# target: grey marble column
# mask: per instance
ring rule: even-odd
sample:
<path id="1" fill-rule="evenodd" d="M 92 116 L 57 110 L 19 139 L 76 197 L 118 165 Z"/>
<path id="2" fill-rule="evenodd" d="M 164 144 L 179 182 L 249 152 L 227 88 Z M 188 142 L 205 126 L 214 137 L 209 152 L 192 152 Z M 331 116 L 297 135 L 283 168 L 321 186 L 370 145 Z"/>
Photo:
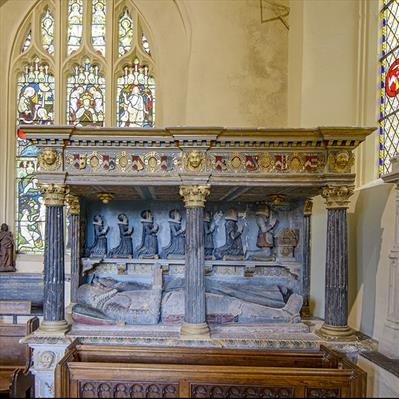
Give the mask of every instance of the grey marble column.
<path id="1" fill-rule="evenodd" d="M 71 243 L 71 270 L 70 295 L 70 299 L 71 305 L 76 304 L 77 294 L 77 290 L 79 286 L 80 278 L 80 210 L 80 200 L 78 196 L 72 195 L 67 195 L 66 199 L 69 206 L 70 223 L 71 235 L 72 236 Z"/>
<path id="2" fill-rule="evenodd" d="M 307 318 L 312 316 L 310 304 L 310 289 L 311 255 L 311 220 L 312 208 L 313 204 L 311 199 L 306 199 L 304 206 L 304 229 L 303 260 L 302 286 L 303 292 L 303 305 L 301 311 L 301 316 Z"/>
<path id="3" fill-rule="evenodd" d="M 203 221 L 203 213 L 206 199 L 210 192 L 209 185 L 186 185 L 180 187 L 180 195 L 183 197 L 186 209 L 186 244 L 185 267 L 185 311 L 184 322 L 181 329 L 181 335 L 200 338 L 209 337 L 209 328 L 206 321 L 205 285 L 204 278 L 204 263 L 205 259 L 204 248 Z"/>
<path id="4" fill-rule="evenodd" d="M 44 309 L 43 320 L 38 331 L 47 334 L 57 334 L 64 333 L 68 328 L 68 324 L 65 319 L 65 309 L 64 298 L 65 294 L 64 283 L 65 274 L 64 269 L 64 207 L 66 187 L 64 184 L 40 184 L 39 189 L 43 196 L 46 207 L 45 238 L 44 261 Z"/>
<path id="5" fill-rule="evenodd" d="M 326 253 L 325 288 L 325 321 L 318 333 L 327 338 L 340 339 L 338 338 L 349 339 L 353 334 L 353 330 L 347 325 L 348 315 L 348 239 L 347 210 L 349 203 L 349 199 L 353 192 L 353 186 L 329 186 L 322 189 L 322 196 L 326 199 L 327 211 L 327 230 Z"/>

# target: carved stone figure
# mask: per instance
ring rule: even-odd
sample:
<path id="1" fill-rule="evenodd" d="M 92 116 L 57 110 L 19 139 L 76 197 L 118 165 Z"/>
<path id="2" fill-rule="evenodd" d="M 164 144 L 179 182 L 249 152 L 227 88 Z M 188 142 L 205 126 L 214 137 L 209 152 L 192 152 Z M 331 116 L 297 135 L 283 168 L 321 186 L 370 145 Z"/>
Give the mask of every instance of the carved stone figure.
<path id="1" fill-rule="evenodd" d="M 0 272 L 12 272 L 16 271 L 15 264 L 15 245 L 12 233 L 9 230 L 7 224 L 3 223 L 0 230 Z"/>
<path id="2" fill-rule="evenodd" d="M 294 250 L 298 243 L 298 233 L 294 230 L 289 228 L 285 228 L 280 231 L 276 237 L 276 241 L 277 253 L 280 258 L 294 258 Z"/>
<path id="3" fill-rule="evenodd" d="M 256 246 L 261 249 L 253 251 L 248 251 L 245 256 L 249 259 L 258 260 L 274 260 L 273 251 L 275 245 L 273 229 L 278 225 L 278 221 L 271 213 L 270 208 L 266 205 L 261 205 L 256 211 L 256 223 L 258 227 L 258 233 L 257 237 Z"/>
<path id="4" fill-rule="evenodd" d="M 159 258 L 158 251 L 158 240 L 157 235 L 159 228 L 159 226 L 153 222 L 153 218 L 152 214 L 150 210 L 145 210 L 141 212 L 141 222 L 143 227 L 142 234 L 142 238 L 140 246 L 137 248 L 136 255 L 139 258 Z"/>
<path id="5" fill-rule="evenodd" d="M 107 253 L 107 235 L 109 228 L 109 226 L 104 225 L 103 219 L 101 215 L 95 215 L 93 219 L 94 235 L 94 241 L 92 245 L 89 249 L 89 256 L 105 256 Z"/>
<path id="6" fill-rule="evenodd" d="M 213 239 L 215 229 L 216 227 L 215 221 L 212 219 L 211 221 L 211 216 L 210 212 L 206 211 L 204 213 L 203 223 L 204 227 L 204 248 L 205 258 L 208 259 L 213 259 L 214 243 L 214 237 Z"/>
<path id="7" fill-rule="evenodd" d="M 118 246 L 110 250 L 108 255 L 111 257 L 133 257 L 133 247 L 132 240 L 131 236 L 133 232 L 133 227 L 130 227 L 128 218 L 125 213 L 118 214 L 118 224 L 120 236 L 120 242 Z"/>
<path id="8" fill-rule="evenodd" d="M 225 229 L 226 241 L 224 245 L 214 250 L 214 255 L 217 259 L 230 260 L 243 259 L 244 254 L 241 236 L 245 225 L 238 223 L 238 212 L 234 209 L 229 209 L 225 214 Z"/>
<path id="9" fill-rule="evenodd" d="M 73 309 L 73 317 L 75 321 L 88 322 L 95 320 L 100 324 L 107 324 L 107 320 L 115 324 L 156 324 L 160 321 L 167 322 L 180 322 L 184 317 L 184 277 L 178 277 L 168 281 L 161 289 L 161 269 L 154 271 L 153 283 L 117 281 L 109 278 L 94 278 L 91 283 L 81 285 L 78 289 L 77 302 Z M 226 322 L 251 323 L 278 322 L 296 323 L 300 321 L 299 311 L 302 305 L 302 296 L 294 293 L 283 295 L 281 287 L 266 281 L 259 281 L 245 277 L 234 279 L 212 277 L 205 277 L 207 320 L 211 322 L 222 323 Z"/>
<path id="10" fill-rule="evenodd" d="M 77 291 L 77 302 L 79 305 L 74 309 L 81 314 L 93 315 L 99 318 L 107 318 L 123 324 L 158 324 L 160 315 L 160 307 L 162 290 L 160 286 L 152 289 L 148 289 L 138 284 L 133 284 L 118 282 L 112 279 L 101 279 L 95 278 L 91 283 L 81 285 Z"/>
<path id="11" fill-rule="evenodd" d="M 180 258 L 184 256 L 185 252 L 185 227 L 182 226 L 182 222 L 179 210 L 178 209 L 174 209 L 169 212 L 170 241 L 169 246 L 162 248 L 161 257 L 164 258 Z"/>

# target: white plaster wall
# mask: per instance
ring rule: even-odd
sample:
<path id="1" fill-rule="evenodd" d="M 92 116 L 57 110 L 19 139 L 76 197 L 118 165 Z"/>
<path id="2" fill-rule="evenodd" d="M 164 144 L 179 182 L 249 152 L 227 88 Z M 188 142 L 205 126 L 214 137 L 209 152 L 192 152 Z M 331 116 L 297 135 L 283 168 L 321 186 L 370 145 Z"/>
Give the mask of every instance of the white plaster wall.
<path id="1" fill-rule="evenodd" d="M 394 375 L 386 370 L 379 367 L 377 365 L 361 356 L 359 356 L 358 362 L 358 366 L 362 368 L 367 374 L 367 392 L 366 397 L 371 398 L 399 398 L 399 378 Z"/>

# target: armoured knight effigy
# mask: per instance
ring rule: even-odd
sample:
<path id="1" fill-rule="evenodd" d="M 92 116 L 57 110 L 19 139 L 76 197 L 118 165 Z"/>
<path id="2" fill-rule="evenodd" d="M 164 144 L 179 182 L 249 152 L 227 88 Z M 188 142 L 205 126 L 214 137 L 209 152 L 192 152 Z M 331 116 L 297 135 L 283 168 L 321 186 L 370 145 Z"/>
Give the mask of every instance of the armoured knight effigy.
<path id="1" fill-rule="evenodd" d="M 208 323 L 299 323 L 301 308 L 308 306 L 309 288 L 311 198 L 320 194 L 326 199 L 329 223 L 334 227 L 327 229 L 326 300 L 326 320 L 321 332 L 325 334 L 350 334 L 347 324 L 347 285 L 334 282 L 347 280 L 346 209 L 353 190 L 353 150 L 375 129 L 367 128 L 262 129 L 186 128 L 146 129 L 24 126 L 20 127 L 32 143 L 40 148 L 38 182 L 49 212 L 46 221 L 47 230 L 57 237 L 58 251 L 47 245 L 46 259 L 58 272 L 57 287 L 63 285 L 63 227 L 56 221 L 66 199 L 78 217 L 70 227 L 75 229 L 72 262 L 77 265 L 71 277 L 74 322 L 81 324 L 181 324 L 181 335 L 209 336 Z M 48 306 L 43 328 L 57 324 L 57 328 L 67 329 L 60 307 L 63 293 L 51 299 L 58 304 Z M 55 290 L 53 275 L 44 282 Z M 76 226 L 83 223 L 86 227 L 82 232 Z"/>

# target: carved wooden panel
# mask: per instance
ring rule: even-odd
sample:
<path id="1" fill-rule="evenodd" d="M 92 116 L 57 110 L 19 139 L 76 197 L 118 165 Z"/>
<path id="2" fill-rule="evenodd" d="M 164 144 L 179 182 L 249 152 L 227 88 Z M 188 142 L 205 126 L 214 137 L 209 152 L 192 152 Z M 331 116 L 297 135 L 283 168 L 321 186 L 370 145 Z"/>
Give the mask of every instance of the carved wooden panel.
<path id="1" fill-rule="evenodd" d="M 294 387 L 273 387 L 236 385 L 196 384 L 191 384 L 191 397 L 194 398 L 291 398 L 294 394 Z"/>
<path id="2" fill-rule="evenodd" d="M 178 385 L 174 384 L 154 382 L 111 382 L 91 381 L 89 382 L 81 382 L 79 390 L 81 398 L 124 398 L 128 397 L 133 398 L 178 398 Z"/>
<path id="3" fill-rule="evenodd" d="M 341 397 L 341 395 L 340 388 L 319 388 L 307 387 L 306 390 L 305 397 L 310 398 L 334 398 Z"/>

